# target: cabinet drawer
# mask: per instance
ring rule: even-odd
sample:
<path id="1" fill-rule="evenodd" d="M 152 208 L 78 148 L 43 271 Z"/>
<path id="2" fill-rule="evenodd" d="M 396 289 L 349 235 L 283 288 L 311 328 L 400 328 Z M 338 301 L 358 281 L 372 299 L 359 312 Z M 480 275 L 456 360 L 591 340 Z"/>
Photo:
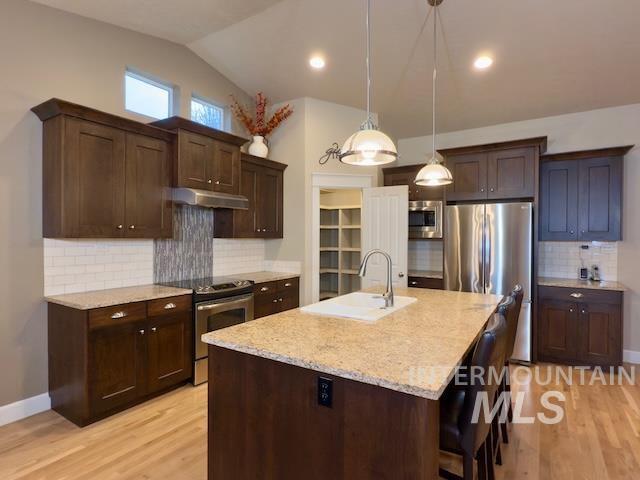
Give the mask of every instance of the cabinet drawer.
<path id="1" fill-rule="evenodd" d="M 146 302 L 138 302 L 95 309 L 89 311 L 89 328 L 92 329 L 117 325 L 129 323 L 146 319 Z"/>
<path id="2" fill-rule="evenodd" d="M 440 289 L 443 289 L 443 280 L 438 278 L 418 277 L 408 276 L 408 287 L 415 288 Z"/>
<path id="3" fill-rule="evenodd" d="M 579 303 L 594 303 L 620 305 L 622 302 L 622 292 L 606 290 L 584 289 L 576 289 L 564 287 L 554 287 L 540 286 L 538 292 L 539 298 L 565 301 Z"/>
<path id="4" fill-rule="evenodd" d="M 272 282 L 268 282 L 256 284 L 254 287 L 254 294 L 259 296 L 262 295 L 266 295 L 275 294 L 278 289 L 278 284 L 277 280 Z"/>
<path id="5" fill-rule="evenodd" d="M 277 290 L 281 292 L 294 291 L 298 292 L 299 288 L 299 278 L 295 277 L 297 278 L 293 278 L 277 281 Z"/>
<path id="6" fill-rule="evenodd" d="M 148 302 L 148 316 L 151 317 L 160 316 L 164 315 L 191 311 L 192 307 L 192 299 L 191 295 L 183 295 L 181 296 L 164 298 L 152 300 Z"/>

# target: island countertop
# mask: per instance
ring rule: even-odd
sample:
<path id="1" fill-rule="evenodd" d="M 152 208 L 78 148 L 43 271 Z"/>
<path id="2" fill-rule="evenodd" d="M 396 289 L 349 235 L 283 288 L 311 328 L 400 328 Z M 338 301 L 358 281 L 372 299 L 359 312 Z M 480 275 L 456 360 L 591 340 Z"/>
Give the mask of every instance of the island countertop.
<path id="1" fill-rule="evenodd" d="M 502 297 L 494 295 L 410 288 L 396 290 L 395 295 L 415 297 L 418 301 L 373 323 L 350 319 L 324 316 L 293 310 L 205 334 L 201 339 L 209 344 L 345 378 L 379 386 L 433 400 L 439 399 L 466 353 L 472 346 Z"/>

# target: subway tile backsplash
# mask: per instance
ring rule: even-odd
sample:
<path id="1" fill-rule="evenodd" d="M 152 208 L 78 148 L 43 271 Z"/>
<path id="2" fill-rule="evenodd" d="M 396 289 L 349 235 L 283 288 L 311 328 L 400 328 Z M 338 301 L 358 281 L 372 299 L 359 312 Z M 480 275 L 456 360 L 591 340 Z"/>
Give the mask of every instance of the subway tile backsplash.
<path id="1" fill-rule="evenodd" d="M 598 265 L 602 280 L 617 281 L 618 259 L 618 244 L 613 242 L 539 242 L 539 276 L 563 278 L 579 278 L 579 269 L 583 266 L 589 268 L 593 265 Z M 582 244 L 589 246 L 588 250 L 581 249 Z"/>
<path id="2" fill-rule="evenodd" d="M 220 276 L 251 272 L 263 269 L 263 265 L 265 261 L 265 241 L 261 239 L 214 239 L 213 244 L 213 276 Z"/>
<path id="3" fill-rule="evenodd" d="M 54 295 L 137 285 L 141 285 L 153 283 L 153 240 L 122 240 L 52 239 L 44 238 L 44 295 Z"/>
<path id="4" fill-rule="evenodd" d="M 408 270 L 421 270 L 442 271 L 443 267 L 443 242 L 436 240 L 409 240 L 408 249 Z"/>

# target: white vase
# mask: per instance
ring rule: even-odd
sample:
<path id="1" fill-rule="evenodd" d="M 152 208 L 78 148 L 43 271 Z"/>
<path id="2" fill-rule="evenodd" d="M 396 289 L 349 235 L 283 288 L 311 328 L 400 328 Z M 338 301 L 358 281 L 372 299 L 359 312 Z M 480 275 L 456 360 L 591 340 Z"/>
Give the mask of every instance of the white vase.
<path id="1" fill-rule="evenodd" d="M 252 141 L 250 145 L 248 150 L 250 154 L 259 157 L 266 158 L 268 154 L 269 150 L 267 146 L 264 141 L 264 136 L 253 136 Z"/>

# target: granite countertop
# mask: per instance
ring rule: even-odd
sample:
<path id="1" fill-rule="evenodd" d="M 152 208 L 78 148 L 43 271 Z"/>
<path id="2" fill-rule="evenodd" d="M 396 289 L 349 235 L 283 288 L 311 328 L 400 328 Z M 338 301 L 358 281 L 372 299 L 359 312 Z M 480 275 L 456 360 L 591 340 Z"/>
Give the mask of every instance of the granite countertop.
<path id="1" fill-rule="evenodd" d="M 47 302 L 53 303 L 81 310 L 85 310 L 135 302 L 184 295 L 190 295 L 194 292 L 192 290 L 156 285 L 146 285 L 142 286 L 136 286 L 76 293 L 45 297 Z"/>
<path id="2" fill-rule="evenodd" d="M 473 344 L 502 297 L 482 294 L 421 289 L 396 289 L 396 295 L 416 297 L 418 301 L 373 323 L 343 318 L 323 316 L 302 312 L 299 308 L 206 334 L 201 337 L 204 342 L 229 349 L 294 365 L 434 400 L 439 398 L 468 350 Z"/>
<path id="3" fill-rule="evenodd" d="M 256 271 L 258 272 L 253 272 L 238 274 L 229 275 L 229 278 L 237 280 L 253 280 L 256 284 L 287 279 L 296 277 L 300 277 L 300 274 L 292 273 L 281 272 L 261 271 Z"/>
<path id="4" fill-rule="evenodd" d="M 567 288 L 607 290 L 618 291 L 626 291 L 626 287 L 622 284 L 618 282 L 609 281 L 595 282 L 586 280 L 558 278 L 544 277 L 538 277 L 538 286 L 563 287 Z"/>
<path id="5" fill-rule="evenodd" d="M 439 279 L 443 279 L 443 272 L 434 270 L 411 270 L 411 268 L 408 272 L 409 276 Z"/>

